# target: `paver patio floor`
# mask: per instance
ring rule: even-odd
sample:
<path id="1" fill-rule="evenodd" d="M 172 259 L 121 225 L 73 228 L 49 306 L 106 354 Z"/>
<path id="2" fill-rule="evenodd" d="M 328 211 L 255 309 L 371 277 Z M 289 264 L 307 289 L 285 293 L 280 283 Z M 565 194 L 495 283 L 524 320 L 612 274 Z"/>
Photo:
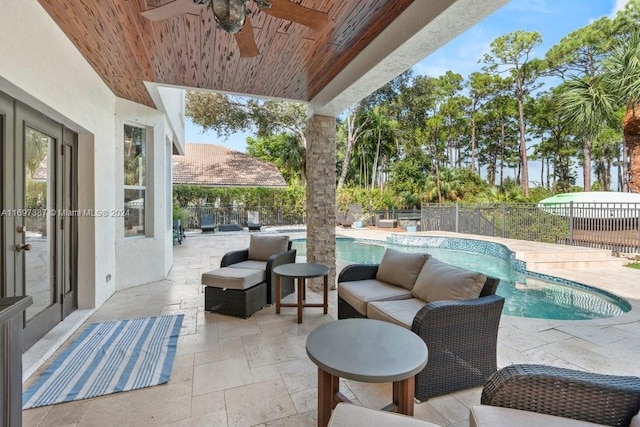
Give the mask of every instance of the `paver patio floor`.
<path id="1" fill-rule="evenodd" d="M 86 322 L 51 356 L 41 348 L 55 346 L 56 331 L 23 357 L 27 376 L 34 371 L 39 358 L 47 360 L 25 383 L 25 388 L 81 330 L 91 322 L 179 313 L 185 314 L 172 376 L 168 384 L 80 401 L 23 411 L 23 425 L 32 426 L 310 426 L 316 425 L 317 369 L 304 352 L 306 337 L 317 325 L 337 319 L 336 291 L 330 291 L 330 315 L 324 316 L 321 309 L 305 308 L 303 324 L 296 324 L 294 308 L 283 308 L 281 315 L 275 315 L 275 307 L 266 307 L 247 320 L 204 312 L 200 277 L 203 272 L 217 268 L 225 252 L 248 247 L 249 234 L 218 234 L 212 235 L 188 235 L 183 244 L 174 247 L 174 265 L 167 279 L 117 292 L 98 310 L 92 313 L 80 312 L 62 325 L 63 330 L 71 322 L 86 318 Z M 640 376 L 640 310 L 635 308 L 623 316 L 601 320 L 573 321 L 542 320 L 503 316 L 499 332 L 498 367 L 514 363 L 539 363 L 597 372 Z M 636 308 L 640 302 L 640 271 L 624 267 L 558 268 L 553 274 L 602 288 L 624 297 Z M 445 426 L 467 426 L 468 406 L 479 403 L 481 388 L 477 388 L 431 399 L 415 406 L 415 416 Z M 342 387 L 345 394 L 364 406 L 383 407 L 391 398 L 391 384 L 376 385 L 345 381 Z M 383 239 L 389 234 L 378 230 L 339 230 L 339 234 L 375 239 Z M 308 291 L 308 298 L 321 300 L 321 296 Z M 304 237 L 303 233 L 295 233 L 292 237 Z M 529 247 L 535 248 L 535 244 L 524 242 Z M 58 339 L 65 336 L 57 330 Z"/>

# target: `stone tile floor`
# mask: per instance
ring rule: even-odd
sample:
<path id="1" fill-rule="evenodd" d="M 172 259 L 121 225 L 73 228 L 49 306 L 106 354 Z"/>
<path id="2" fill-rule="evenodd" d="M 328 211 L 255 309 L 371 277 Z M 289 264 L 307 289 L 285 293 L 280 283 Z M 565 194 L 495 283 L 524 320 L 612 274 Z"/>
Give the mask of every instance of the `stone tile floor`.
<path id="1" fill-rule="evenodd" d="M 23 425 L 28 426 L 249 426 L 316 426 L 316 367 L 306 356 L 305 341 L 309 332 L 319 325 L 337 318 L 335 291 L 331 291 L 329 316 L 322 315 L 321 309 L 305 308 L 303 324 L 295 324 L 295 308 L 283 308 L 281 315 L 276 315 L 274 307 L 267 307 L 246 320 L 204 312 L 200 277 L 203 272 L 219 267 L 221 256 L 228 251 L 248 247 L 249 234 L 190 235 L 174 250 L 174 267 L 165 280 L 117 292 L 84 323 L 25 383 L 25 388 L 90 322 L 178 313 L 185 315 L 171 380 L 168 384 L 91 399 L 23 411 Z M 622 316 L 603 320 L 573 321 L 540 320 L 503 316 L 499 333 L 498 366 L 515 363 L 539 363 L 610 374 L 640 375 L 640 312 L 637 308 Z M 640 271 L 623 267 L 564 269 L 554 271 L 556 275 L 600 287 L 627 298 L 635 308 L 640 300 Z M 479 403 L 481 388 L 477 388 L 431 399 L 415 406 L 415 417 L 446 426 L 468 426 L 468 406 Z M 347 396 L 368 407 L 382 407 L 390 401 L 392 387 L 388 384 L 376 385 L 345 381 L 341 387 Z M 352 231 L 339 229 L 340 234 L 383 240 L 389 233 L 369 230 Z M 515 250 L 519 242 L 503 240 Z M 320 300 L 320 295 L 308 292 L 308 297 Z M 527 248 L 534 251 L 536 246 L 526 241 Z M 28 361 L 37 359 L 26 355 Z"/>

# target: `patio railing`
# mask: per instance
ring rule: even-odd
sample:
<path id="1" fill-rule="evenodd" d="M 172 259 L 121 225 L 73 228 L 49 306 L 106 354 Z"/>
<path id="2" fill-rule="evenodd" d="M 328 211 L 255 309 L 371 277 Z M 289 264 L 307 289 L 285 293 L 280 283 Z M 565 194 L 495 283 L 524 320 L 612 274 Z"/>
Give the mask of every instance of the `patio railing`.
<path id="1" fill-rule="evenodd" d="M 281 208 L 269 206 L 250 207 L 234 206 L 206 206 L 191 207 L 183 208 L 188 217 L 186 229 L 199 229 L 202 215 L 211 214 L 216 225 L 221 224 L 237 224 L 246 225 L 248 218 L 249 212 L 258 212 L 258 218 L 260 223 L 264 226 L 276 226 L 306 224 L 306 218 L 304 214 L 298 214 L 286 212 Z"/>
<path id="2" fill-rule="evenodd" d="M 422 204 L 420 230 L 447 231 L 541 242 L 609 249 L 613 252 L 632 253 L 640 253 L 640 231 L 639 226 L 640 204 L 632 203 L 575 203 L 559 204 L 542 209 L 534 204 L 465 204 L 460 203 L 451 205 L 431 204 Z"/>

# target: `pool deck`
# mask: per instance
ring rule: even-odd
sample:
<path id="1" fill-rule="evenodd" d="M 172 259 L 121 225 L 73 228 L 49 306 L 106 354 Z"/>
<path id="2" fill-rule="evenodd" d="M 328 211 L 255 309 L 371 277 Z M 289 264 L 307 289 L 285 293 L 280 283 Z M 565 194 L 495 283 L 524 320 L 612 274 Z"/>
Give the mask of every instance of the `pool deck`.
<path id="1" fill-rule="evenodd" d="M 174 247 L 174 266 L 167 279 L 117 292 L 97 311 L 79 310 L 44 339 L 41 346 L 31 349 L 24 355 L 26 387 L 37 378 L 30 373 L 44 369 L 90 322 L 166 314 L 184 313 L 185 317 L 171 381 L 165 385 L 23 411 L 25 426 L 125 426 L 312 426 L 316 425 L 317 371 L 306 355 L 304 346 L 308 333 L 321 324 L 337 318 L 336 291 L 330 291 L 330 313 L 325 317 L 319 309 L 305 309 L 303 324 L 295 323 L 295 309 L 284 309 L 276 316 L 274 306 L 265 308 L 246 320 L 204 312 L 200 277 L 203 272 L 217 268 L 225 252 L 248 247 L 249 233 L 217 233 L 213 235 L 188 235 L 182 244 Z M 491 238 L 516 252 L 516 256 L 542 272 L 600 288 L 627 299 L 632 305 L 631 311 L 619 317 L 594 320 L 566 321 L 532 319 L 503 316 L 499 330 L 498 367 L 516 363 L 540 363 L 602 373 L 640 376 L 640 271 L 621 266 L 620 259 L 599 259 L 602 255 L 596 250 Z M 481 388 L 475 388 L 431 399 L 415 406 L 415 416 L 445 426 L 461 427 L 468 425 L 468 406 L 479 403 Z M 346 380 L 342 387 L 345 394 L 364 406 L 383 407 L 390 397 L 391 387 L 386 384 L 366 384 Z M 336 228 L 338 236 L 384 240 L 392 233 L 376 229 L 355 230 Z M 451 236 L 476 239 L 481 237 L 457 234 L 423 232 L 415 235 Z M 320 295 L 308 291 L 307 298 L 320 300 Z M 292 233 L 291 237 L 305 237 L 303 233 Z"/>

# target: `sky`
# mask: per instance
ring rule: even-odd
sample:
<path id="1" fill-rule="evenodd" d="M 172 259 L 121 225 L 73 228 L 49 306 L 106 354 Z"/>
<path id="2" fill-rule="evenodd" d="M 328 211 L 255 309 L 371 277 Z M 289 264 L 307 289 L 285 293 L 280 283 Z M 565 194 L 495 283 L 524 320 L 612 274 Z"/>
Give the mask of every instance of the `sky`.
<path id="1" fill-rule="evenodd" d="M 571 32 L 586 25 L 603 16 L 614 16 L 616 11 L 623 8 L 628 0 L 511 0 L 510 2 L 417 64 L 413 68 L 415 74 L 424 74 L 437 77 L 449 70 L 460 74 L 466 78 L 471 72 L 480 70 L 483 65 L 477 62 L 490 50 L 490 43 L 498 37 L 517 30 L 536 31 L 542 35 L 543 42 L 533 54 L 541 59 L 550 48 Z M 228 138 L 218 137 L 214 131 L 203 133 L 200 127 L 187 120 L 186 127 L 186 143 L 215 143 L 242 152 L 246 151 L 246 138 L 252 134 L 245 133 L 232 135 Z M 529 173 L 533 180 L 535 175 L 535 164 Z"/>

